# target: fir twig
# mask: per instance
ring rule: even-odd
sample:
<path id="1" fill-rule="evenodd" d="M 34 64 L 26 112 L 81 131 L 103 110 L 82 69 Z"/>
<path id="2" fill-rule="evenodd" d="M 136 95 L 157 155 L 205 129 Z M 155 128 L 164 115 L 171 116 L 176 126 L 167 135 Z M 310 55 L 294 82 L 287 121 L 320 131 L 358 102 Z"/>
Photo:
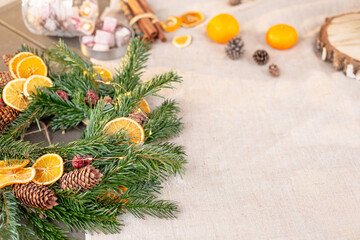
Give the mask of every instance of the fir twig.
<path id="1" fill-rule="evenodd" d="M 168 139 L 172 137 L 176 136 L 182 131 L 183 125 L 181 122 L 181 118 L 176 117 L 180 110 L 175 101 L 173 100 L 167 100 L 162 103 L 160 107 L 154 111 L 149 115 L 149 121 L 145 122 L 144 127 L 143 125 L 147 137 L 146 142 L 150 143 L 156 141 Z"/>

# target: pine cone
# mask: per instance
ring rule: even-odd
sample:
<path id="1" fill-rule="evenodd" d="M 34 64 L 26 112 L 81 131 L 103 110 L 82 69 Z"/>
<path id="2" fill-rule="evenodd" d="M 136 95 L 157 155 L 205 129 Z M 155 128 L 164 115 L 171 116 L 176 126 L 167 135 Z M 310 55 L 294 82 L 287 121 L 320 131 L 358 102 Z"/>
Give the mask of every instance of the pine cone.
<path id="1" fill-rule="evenodd" d="M 142 126 L 147 119 L 147 117 L 146 113 L 145 113 L 140 109 L 138 109 L 131 113 L 128 117 L 140 124 Z"/>
<path id="2" fill-rule="evenodd" d="M 232 38 L 227 44 L 225 49 L 226 53 L 227 54 L 229 58 L 233 60 L 238 59 L 243 55 L 244 51 L 243 46 L 244 48 L 244 43 L 241 38 L 242 37 L 235 37 L 237 38 Z"/>
<path id="3" fill-rule="evenodd" d="M 88 165 L 80 169 L 75 169 L 75 170 L 63 175 L 60 184 L 62 189 L 67 190 L 74 189 L 74 192 L 75 191 L 81 188 L 83 190 L 88 190 L 94 187 L 100 182 L 103 175 L 99 172 L 100 171 L 91 165 Z"/>
<path id="4" fill-rule="evenodd" d="M 23 203 L 31 207 L 33 207 L 45 210 L 47 209 L 51 209 L 59 204 L 56 202 L 57 198 L 54 192 L 47 187 L 42 185 L 39 185 L 32 182 L 25 184 L 15 184 L 13 188 L 14 195 L 15 195 L 19 202 Z"/>
<path id="5" fill-rule="evenodd" d="M 0 108 L 0 132 L 1 132 L 5 129 L 8 124 L 15 120 L 17 116 L 18 116 L 20 112 L 14 109 L 9 106 L 5 106 L 7 107 Z"/>
<path id="6" fill-rule="evenodd" d="M 273 64 L 272 64 L 270 65 L 269 66 L 269 73 L 274 77 L 278 77 L 280 74 L 280 70 L 277 65 Z"/>
<path id="7" fill-rule="evenodd" d="M 4 64 L 8 67 L 9 62 L 13 57 L 13 55 L 9 54 L 6 54 L 2 55 L 2 56 Z"/>
<path id="8" fill-rule="evenodd" d="M 241 4 L 241 0 L 229 0 L 230 5 L 234 6 L 240 4 Z"/>
<path id="9" fill-rule="evenodd" d="M 5 87 L 5 86 L 9 81 L 13 80 L 13 77 L 12 77 L 10 72 L 8 71 L 0 71 L 0 87 Z"/>
<path id="10" fill-rule="evenodd" d="M 253 54 L 253 58 L 257 64 L 261 65 L 265 65 L 268 61 L 269 60 L 269 56 L 267 52 L 264 50 L 258 50 Z"/>

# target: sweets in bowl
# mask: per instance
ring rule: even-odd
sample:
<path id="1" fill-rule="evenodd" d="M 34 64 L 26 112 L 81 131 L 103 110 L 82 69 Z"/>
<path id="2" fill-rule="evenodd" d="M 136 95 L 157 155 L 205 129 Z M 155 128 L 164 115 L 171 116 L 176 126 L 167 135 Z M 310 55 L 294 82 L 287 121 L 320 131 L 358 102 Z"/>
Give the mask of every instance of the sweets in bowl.
<path id="1" fill-rule="evenodd" d="M 118 58 L 123 56 L 126 50 L 127 46 L 134 34 L 131 28 L 118 23 L 116 18 L 109 17 L 105 17 L 103 21 L 98 21 L 95 26 L 95 30 L 93 31 L 91 35 L 87 35 L 80 37 L 81 48 L 83 53 L 87 56 L 100 59 L 105 59 Z"/>

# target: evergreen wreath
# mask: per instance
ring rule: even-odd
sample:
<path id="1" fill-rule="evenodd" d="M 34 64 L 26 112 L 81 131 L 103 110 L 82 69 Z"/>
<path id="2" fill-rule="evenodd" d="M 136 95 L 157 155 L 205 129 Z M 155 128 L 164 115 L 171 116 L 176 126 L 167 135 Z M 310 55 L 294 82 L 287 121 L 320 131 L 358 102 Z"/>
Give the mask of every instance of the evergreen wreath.
<path id="1" fill-rule="evenodd" d="M 174 100 L 167 99 L 156 109 L 149 113 L 143 125 L 145 136 L 145 142 L 141 144 L 132 144 L 126 132 L 122 131 L 112 135 L 104 134 L 104 126 L 111 120 L 118 117 L 127 117 L 139 108 L 140 101 L 148 96 L 155 95 L 163 88 L 173 88 L 172 84 L 181 82 L 181 78 L 173 71 L 155 76 L 150 80 L 141 84 L 140 79 L 149 56 L 148 45 L 138 38 L 133 38 L 120 67 L 109 84 L 101 80 L 99 76 L 94 70 L 92 64 L 79 56 L 60 40 L 55 47 L 42 51 L 22 46 L 19 52 L 27 51 L 40 56 L 47 66 L 54 86 L 47 88 L 38 88 L 27 108 L 5 129 L 0 138 L 0 159 L 10 166 L 16 163 L 16 159 L 29 159 L 31 165 L 40 157 L 47 153 L 58 154 L 64 159 L 64 175 L 77 171 L 72 166 L 72 159 L 76 156 L 80 157 L 91 156 L 92 163 L 84 168 L 81 177 L 102 176 L 100 181 L 93 183 L 91 189 L 81 188 L 65 190 L 61 187 L 61 180 L 46 186 L 34 184 L 16 184 L 0 189 L 0 239 L 47 239 L 51 240 L 68 239 L 67 234 L 72 231 L 83 231 L 91 234 L 101 232 L 106 234 L 119 233 L 123 224 L 118 217 L 127 212 L 142 219 L 147 215 L 162 218 L 174 218 L 178 208 L 176 203 L 170 201 L 157 199 L 162 183 L 172 176 L 184 174 L 186 160 L 183 147 L 164 141 L 179 134 L 182 128 L 181 118 L 177 116 L 180 109 Z M 88 123 L 81 138 L 64 145 L 54 144 L 45 147 L 22 140 L 21 136 L 30 124 L 45 116 L 50 119 L 53 130 L 65 130 L 73 128 L 86 119 Z M 49 210 L 32 206 L 34 200 L 29 197 L 30 192 L 57 198 L 57 205 L 53 204 Z M 96 105 L 90 104 L 84 100 L 89 89 L 93 91 L 100 97 Z M 55 91 L 64 90 L 70 98 L 66 101 Z M 102 100 L 106 98 L 114 99 L 111 103 Z M 55 223 L 62 223 L 63 228 Z"/>

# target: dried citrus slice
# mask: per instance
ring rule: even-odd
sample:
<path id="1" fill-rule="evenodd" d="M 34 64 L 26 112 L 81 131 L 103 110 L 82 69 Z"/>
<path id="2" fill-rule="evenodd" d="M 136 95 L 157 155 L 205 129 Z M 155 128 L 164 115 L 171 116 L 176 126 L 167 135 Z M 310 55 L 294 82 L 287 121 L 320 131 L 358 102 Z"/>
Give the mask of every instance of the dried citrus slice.
<path id="1" fill-rule="evenodd" d="M 0 161 L 0 173 L 2 173 L 10 171 L 14 171 L 22 168 L 26 166 L 29 162 L 29 160 L 23 160 L 14 159 L 10 160 L 4 160 Z"/>
<path id="2" fill-rule="evenodd" d="M 139 105 L 139 108 L 146 113 L 150 113 L 151 112 L 148 102 L 144 99 L 142 99 Z M 130 95 L 131 93 L 132 92 L 128 92 L 124 95 Z M 135 109 L 134 113 L 136 111 Z"/>
<path id="3" fill-rule="evenodd" d="M 175 46 L 179 48 L 184 48 L 190 45 L 192 40 L 192 39 L 191 35 L 185 35 L 183 36 L 178 36 L 173 38 L 172 43 Z"/>
<path id="4" fill-rule="evenodd" d="M 9 66 L 9 70 L 13 78 L 19 78 L 18 74 L 17 73 L 17 67 L 20 61 L 30 56 L 33 56 L 33 54 L 29 52 L 21 52 L 17 54 L 9 61 L 8 68 Z"/>
<path id="5" fill-rule="evenodd" d="M 33 180 L 33 182 L 38 184 L 47 185 L 51 184 L 57 181 L 63 174 L 63 159 L 57 154 L 45 154 L 36 160 L 35 165 L 34 163 L 33 167 L 36 171 L 36 174 Z"/>
<path id="6" fill-rule="evenodd" d="M 125 130 L 128 134 L 128 136 L 133 143 L 138 144 L 144 142 L 145 135 L 143 127 L 135 121 L 130 118 L 125 117 L 121 117 L 113 120 L 109 122 L 105 125 L 104 129 L 107 134 L 113 134 L 121 130 Z"/>
<path id="7" fill-rule="evenodd" d="M 165 21 L 161 22 L 161 25 L 164 30 L 168 32 L 172 32 L 176 30 L 180 27 L 182 23 L 182 19 L 178 17 L 173 16 L 169 16 Z"/>
<path id="8" fill-rule="evenodd" d="M 127 188 L 123 186 L 119 185 L 119 189 L 116 191 L 120 194 L 116 194 L 108 192 L 104 193 L 104 195 L 109 197 L 110 198 L 115 202 L 113 203 L 118 203 L 120 200 L 120 196 L 121 195 L 125 193 L 126 192 L 128 188 Z M 127 199 L 122 199 L 122 201 L 126 204 L 129 200 Z M 102 197 L 102 199 L 105 199 L 105 197 Z"/>
<path id="9" fill-rule="evenodd" d="M 205 17 L 204 16 L 201 12 L 193 11 L 195 12 L 188 12 L 181 15 L 180 17 L 182 20 L 182 26 L 185 27 L 193 27 L 199 24 L 204 21 Z"/>
<path id="10" fill-rule="evenodd" d="M 95 65 L 94 67 L 93 65 L 94 70 L 100 75 L 103 80 L 103 81 L 108 82 L 110 82 L 113 76 L 111 70 L 109 68 L 102 66 Z"/>
<path id="11" fill-rule="evenodd" d="M 149 113 L 151 112 L 148 102 L 144 99 L 142 99 L 139 105 L 139 108 L 145 112 L 145 113 Z"/>
<path id="12" fill-rule="evenodd" d="M 33 75 L 27 79 L 24 85 L 24 93 L 27 97 L 36 92 L 36 88 L 41 87 L 49 87 L 53 86 L 51 79 L 47 77 L 39 75 Z"/>
<path id="13" fill-rule="evenodd" d="M 9 82 L 8 82 L 6 86 L 4 87 L 2 96 L 5 103 L 9 106 L 19 111 L 23 111 L 27 106 L 28 103 L 24 95 L 24 85 L 26 81 L 26 79 L 25 79 L 19 78 L 21 79 L 16 79 Z"/>
<path id="14" fill-rule="evenodd" d="M 31 56 L 26 58 L 25 58 L 20 61 L 17 67 L 17 74 L 19 78 L 27 78 L 33 75 L 39 75 L 46 76 L 47 74 L 47 68 L 44 62 L 40 57 L 36 56 Z"/>
<path id="15" fill-rule="evenodd" d="M 22 168 L 14 171 L 10 171 L 5 173 L 0 173 L 0 189 L 6 186 L 13 184 L 27 183 L 33 180 L 35 176 L 36 172 L 34 168 L 30 167 L 31 168 Z"/>

